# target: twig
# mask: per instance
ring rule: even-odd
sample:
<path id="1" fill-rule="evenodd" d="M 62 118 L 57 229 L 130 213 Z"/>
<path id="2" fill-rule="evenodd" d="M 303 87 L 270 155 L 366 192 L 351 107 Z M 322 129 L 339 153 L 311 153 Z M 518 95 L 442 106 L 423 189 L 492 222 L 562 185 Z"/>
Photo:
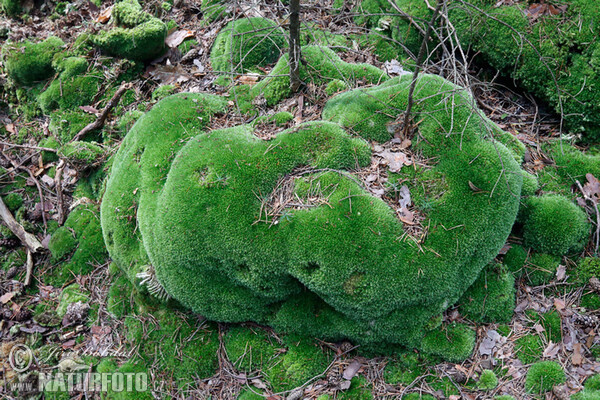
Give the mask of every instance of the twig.
<path id="1" fill-rule="evenodd" d="M 4 203 L 0 197 L 0 216 L 9 228 L 21 241 L 31 252 L 35 253 L 43 249 L 42 245 L 35 236 L 25 231 L 22 225 L 21 225 L 15 220 L 13 216 Z"/>
<path id="2" fill-rule="evenodd" d="M 408 96 L 408 102 L 404 117 L 404 124 L 402 134 L 404 138 L 408 138 L 410 118 L 410 116 L 413 104 L 413 95 L 419 74 L 421 69 L 427 46 L 430 37 L 433 29 L 433 26 L 438 17 L 438 15 L 445 1 L 439 1 L 434 11 L 431 19 L 428 25 L 420 47 L 416 62 L 416 64 Z M 400 137 L 399 132 L 397 132 L 395 136 Z"/>
<path id="3" fill-rule="evenodd" d="M 0 145 L 2 145 L 17 148 L 34 149 L 32 150 L 47 151 L 57 153 L 57 150 L 55 149 L 44 147 L 33 146 L 25 145 L 21 145 L 9 143 L 1 141 L 0 140 Z"/>
<path id="4" fill-rule="evenodd" d="M 27 252 L 26 267 L 26 274 L 24 282 L 24 286 L 28 286 L 30 284 L 33 267 L 34 266 L 33 261 L 32 253 L 28 248 Z"/>
<path id="5" fill-rule="evenodd" d="M 61 226 L 64 222 L 64 205 L 62 189 L 62 173 L 65 165 L 64 160 L 61 159 L 57 167 L 56 166 L 55 184 L 57 199 L 58 225 Z"/>
<path id="6" fill-rule="evenodd" d="M 98 129 L 102 128 L 110 111 L 117 105 L 124 92 L 132 87 L 132 83 L 123 83 L 116 92 L 110 100 L 102 111 L 99 117 L 93 122 L 84 127 L 80 132 L 75 135 L 72 141 L 75 141 L 80 139 L 90 132 Z"/>

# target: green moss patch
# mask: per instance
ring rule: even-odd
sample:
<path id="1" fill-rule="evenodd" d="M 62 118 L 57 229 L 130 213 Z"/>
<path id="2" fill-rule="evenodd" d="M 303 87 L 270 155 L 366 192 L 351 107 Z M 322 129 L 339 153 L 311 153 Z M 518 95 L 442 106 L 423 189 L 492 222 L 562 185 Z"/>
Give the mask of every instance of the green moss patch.
<path id="1" fill-rule="evenodd" d="M 44 277 L 46 283 L 59 286 L 74 278 L 74 275 L 84 275 L 92 271 L 95 265 L 103 263 L 108 255 L 104 246 L 97 207 L 93 205 L 82 205 L 74 209 L 69 215 L 63 227 L 58 228 L 51 237 L 49 247 L 53 260 L 59 264 L 52 271 Z"/>
<path id="2" fill-rule="evenodd" d="M 541 394 L 545 392 L 551 391 L 554 386 L 564 383 L 566 379 L 565 374 L 560 364 L 552 361 L 544 361 L 532 365 L 529 369 L 526 377 L 525 388 L 528 393 Z"/>

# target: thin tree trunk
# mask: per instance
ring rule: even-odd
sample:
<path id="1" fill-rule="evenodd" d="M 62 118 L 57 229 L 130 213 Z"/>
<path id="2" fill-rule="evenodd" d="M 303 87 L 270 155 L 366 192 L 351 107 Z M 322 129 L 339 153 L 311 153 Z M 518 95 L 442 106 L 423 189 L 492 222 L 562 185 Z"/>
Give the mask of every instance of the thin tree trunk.
<path id="1" fill-rule="evenodd" d="M 421 44 L 417 58 L 413 77 L 409 91 L 407 108 L 404 117 L 402 133 L 397 132 L 395 136 L 397 138 L 408 138 L 410 127 L 410 119 L 412 108 L 414 102 L 413 95 L 417 80 L 424 60 L 427 47 L 427 42 L 429 41 L 434 26 L 445 0 L 438 0 L 438 2 L 431 19 L 427 26 L 426 31 Z"/>
<path id="2" fill-rule="evenodd" d="M 300 23 L 299 19 L 300 9 L 300 0 L 290 0 L 289 34 L 290 32 L 289 53 L 290 75 L 290 88 L 293 93 L 297 92 L 301 85 L 299 70 L 300 62 Z"/>

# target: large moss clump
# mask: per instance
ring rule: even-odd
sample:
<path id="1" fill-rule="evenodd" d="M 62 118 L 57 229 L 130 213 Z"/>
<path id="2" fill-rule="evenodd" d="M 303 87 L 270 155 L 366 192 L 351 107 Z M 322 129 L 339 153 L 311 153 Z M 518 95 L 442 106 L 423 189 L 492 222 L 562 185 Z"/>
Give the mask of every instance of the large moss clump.
<path id="1" fill-rule="evenodd" d="M 52 64 L 53 56 L 60 51 L 65 43 L 59 38 L 52 36 L 41 42 L 35 43 L 28 41 L 21 43 L 5 43 L 2 47 L 1 55 L 6 72 L 12 80 L 19 85 L 30 85 L 38 81 L 44 80 L 50 77 L 55 73 Z"/>
<path id="2" fill-rule="evenodd" d="M 373 88 L 344 93 L 329 101 L 322 116 L 328 120 L 305 123 L 285 131 L 268 142 L 255 137 L 251 126 L 205 131 L 212 115 L 225 109 L 226 98 L 202 94 L 179 94 L 163 99 L 134 125 L 116 154 L 102 204 L 102 222 L 105 241 L 112 257 L 134 282 L 139 271 L 152 275 L 158 285 L 179 302 L 211 320 L 230 322 L 257 321 L 281 330 L 333 340 L 347 338 L 361 344 L 382 346 L 389 342 L 419 347 L 426 331 L 448 306 L 455 303 L 504 244 L 516 217 L 522 178 L 514 153 L 492 138 L 482 113 L 473 110 L 471 98 L 459 88 L 438 77 L 423 74 L 417 84 L 416 110 L 420 134 L 413 136 L 413 151 L 437 160 L 431 167 L 445 191 L 423 210 L 428 236 L 417 241 L 410 238 L 391 207 L 365 190 L 353 171 L 371 163 L 371 146 L 363 139 L 389 140 L 388 125 L 406 105 L 411 78 L 404 76 Z M 452 327 L 461 345 L 450 353 L 453 361 L 469 355 L 475 336 Z M 423 346 L 442 357 L 450 346 L 446 337 L 432 337 Z M 303 204 L 276 209 L 274 203 L 283 188 Z M 419 180 L 406 181 L 410 191 L 420 191 Z M 400 171 L 400 176 L 414 176 L 412 167 Z M 359 137 L 351 137 L 342 127 L 349 129 Z"/>
<path id="3" fill-rule="evenodd" d="M 167 26 L 160 20 L 143 11 L 137 0 L 124 0 L 116 4 L 112 12 L 112 17 L 116 26 L 108 31 L 103 31 L 91 37 L 91 43 L 108 55 L 131 59 L 137 61 L 150 61 L 162 55 L 166 50 L 165 40 L 167 35 Z"/>
<path id="4" fill-rule="evenodd" d="M 210 58 L 213 70 L 227 72 L 242 72 L 248 69 L 275 63 L 279 58 L 286 44 L 283 30 L 273 21 L 265 18 L 255 17 L 235 20 L 226 25 L 219 33 L 213 45 Z"/>

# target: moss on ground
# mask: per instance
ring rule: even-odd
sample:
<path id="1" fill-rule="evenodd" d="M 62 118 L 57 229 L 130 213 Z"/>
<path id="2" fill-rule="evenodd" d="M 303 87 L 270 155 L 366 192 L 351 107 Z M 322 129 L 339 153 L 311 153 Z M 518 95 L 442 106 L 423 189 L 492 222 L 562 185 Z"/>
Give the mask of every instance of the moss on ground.
<path id="1" fill-rule="evenodd" d="M 587 378 L 584 383 L 584 389 L 571 397 L 574 400 L 596 400 L 600 398 L 600 375 L 596 374 Z"/>
<path id="2" fill-rule="evenodd" d="M 223 339 L 228 358 L 236 369 L 248 373 L 266 368 L 273 363 L 281 345 L 268 335 L 263 329 L 255 328 L 256 329 L 239 326 L 229 328 Z"/>
<path id="3" fill-rule="evenodd" d="M 528 253 L 526 249 L 522 246 L 518 245 L 512 245 L 511 247 L 505 255 L 503 259 L 503 262 L 506 266 L 510 272 L 518 276 L 525 265 L 528 258 Z"/>
<path id="4" fill-rule="evenodd" d="M 484 269 L 479 277 L 475 282 L 467 291 L 459 301 L 460 307 L 460 311 L 468 318 L 478 323 L 501 322 L 510 322 L 515 308 L 515 281 L 513 275 L 501 264 L 492 263 Z"/>
<path id="5" fill-rule="evenodd" d="M 331 354 L 325 353 L 313 340 L 291 336 L 284 339 L 288 350 L 282 355 L 280 360 L 265 371 L 262 371 L 275 392 L 291 390 L 304 384 L 314 377 L 323 373 L 329 365 L 331 361 Z"/>
<path id="6" fill-rule="evenodd" d="M 542 394 L 551 391 L 554 386 L 564 383 L 566 379 L 565 374 L 561 366 L 557 362 L 549 361 L 543 361 L 533 364 L 528 371 L 526 377 L 525 388 L 528 393 L 537 394 Z"/>
<path id="7" fill-rule="evenodd" d="M 58 305 L 56 309 L 56 313 L 60 318 L 64 317 L 67 311 L 68 305 L 79 302 L 85 303 L 89 303 L 89 296 L 83 293 L 79 285 L 77 284 L 71 284 L 63 289 L 60 296 Z"/>
<path id="8" fill-rule="evenodd" d="M 44 276 L 45 283 L 55 286 L 60 286 L 74 278 L 74 275 L 84 275 L 92 271 L 95 265 L 104 263 L 107 257 L 107 253 L 102 238 L 102 234 L 97 205 L 81 205 L 71 211 L 64 225 L 56 230 L 52 236 L 48 246 L 56 265 L 52 271 Z"/>
<path id="9" fill-rule="evenodd" d="M 338 392 L 337 399 L 344 400 L 370 400 L 374 398 L 372 391 L 370 387 L 371 386 L 363 376 L 356 376 L 352 378 L 350 387 L 344 391 Z"/>
<path id="10" fill-rule="evenodd" d="M 548 342 L 551 341 L 555 343 L 560 343 L 562 339 L 561 317 L 557 311 L 552 311 L 541 314 L 532 310 L 527 310 L 526 313 L 527 315 L 533 323 L 539 323 L 544 329 L 543 333 L 547 343 Z"/>
<path id="11" fill-rule="evenodd" d="M 576 272 L 576 276 L 579 282 L 583 284 L 588 283 L 591 278 L 600 278 L 600 258 L 596 257 L 587 257 L 580 260 L 577 266 Z"/>
<path id="12" fill-rule="evenodd" d="M 533 253 L 529 258 L 524 272 L 528 283 L 533 286 L 537 286 L 549 283 L 555 276 L 561 260 L 560 257 L 547 254 Z"/>
<path id="13" fill-rule="evenodd" d="M 443 327 L 443 329 L 432 331 L 425 336 L 421 344 L 422 350 L 427 353 L 438 356 L 445 360 L 452 362 L 459 362 L 463 361 L 471 355 L 475 341 L 475 333 L 469 326 L 458 324 L 453 324 Z"/>
<path id="14" fill-rule="evenodd" d="M 37 43 L 27 41 L 20 43 L 5 43 L 2 47 L 1 54 L 4 66 L 6 72 L 12 80 L 19 85 L 30 85 L 35 82 L 44 80 L 51 77 L 54 73 L 52 62 L 54 55 L 63 49 L 64 43 L 61 39 L 52 36 L 41 42 Z"/>
<path id="15" fill-rule="evenodd" d="M 67 143 L 71 141 L 76 134 L 88 124 L 96 120 L 96 117 L 92 114 L 75 109 L 70 109 L 66 108 L 66 109 L 53 112 L 50 115 L 50 122 L 48 128 L 60 141 L 62 143 Z M 89 97 L 85 100 L 91 100 Z M 47 148 L 52 146 L 43 146 Z M 49 138 L 47 139 L 54 140 Z"/>
<path id="16" fill-rule="evenodd" d="M 55 64 L 55 68 L 59 74 L 58 78 L 52 81 L 48 88 L 38 96 L 38 102 L 40 107 L 45 114 L 49 115 L 54 111 L 58 109 L 65 110 L 71 117 L 76 111 L 79 106 L 89 105 L 100 90 L 103 81 L 103 77 L 101 73 L 97 71 L 88 71 L 88 63 L 84 58 L 78 57 L 68 57 Z"/>
<path id="17" fill-rule="evenodd" d="M 481 374 L 477 383 L 477 387 L 482 390 L 489 391 L 495 389 L 498 385 L 498 379 L 496 375 L 493 371 L 489 370 L 484 370 Z"/>
<path id="18" fill-rule="evenodd" d="M 542 356 L 544 348 L 544 344 L 538 335 L 525 335 L 515 341 L 515 352 L 519 360 L 524 364 L 531 364 L 539 360 Z"/>
<path id="19" fill-rule="evenodd" d="M 284 33 L 277 23 L 265 18 L 256 17 L 252 18 L 244 18 L 233 21 L 226 25 L 219 33 L 212 47 L 210 59 L 213 70 L 225 72 L 242 72 L 275 63 L 279 58 L 286 44 Z"/>
<path id="20" fill-rule="evenodd" d="M 147 367 L 152 365 L 174 381 L 180 389 L 185 390 L 186 386 L 192 384 L 195 378 L 203 379 L 213 375 L 217 367 L 217 352 L 219 345 L 218 334 L 214 326 L 208 325 L 200 325 L 197 318 L 179 313 L 164 307 L 151 307 L 148 314 L 144 313 L 130 315 L 125 318 L 125 325 L 127 329 L 127 340 L 133 346 L 139 346 L 136 354 L 131 361 Z"/>
<path id="21" fill-rule="evenodd" d="M 418 377 L 425 373 L 424 363 L 421 357 L 416 353 L 406 351 L 390 359 L 385 369 L 384 374 L 385 382 L 394 385 L 401 384 L 406 386 L 410 384 Z"/>

